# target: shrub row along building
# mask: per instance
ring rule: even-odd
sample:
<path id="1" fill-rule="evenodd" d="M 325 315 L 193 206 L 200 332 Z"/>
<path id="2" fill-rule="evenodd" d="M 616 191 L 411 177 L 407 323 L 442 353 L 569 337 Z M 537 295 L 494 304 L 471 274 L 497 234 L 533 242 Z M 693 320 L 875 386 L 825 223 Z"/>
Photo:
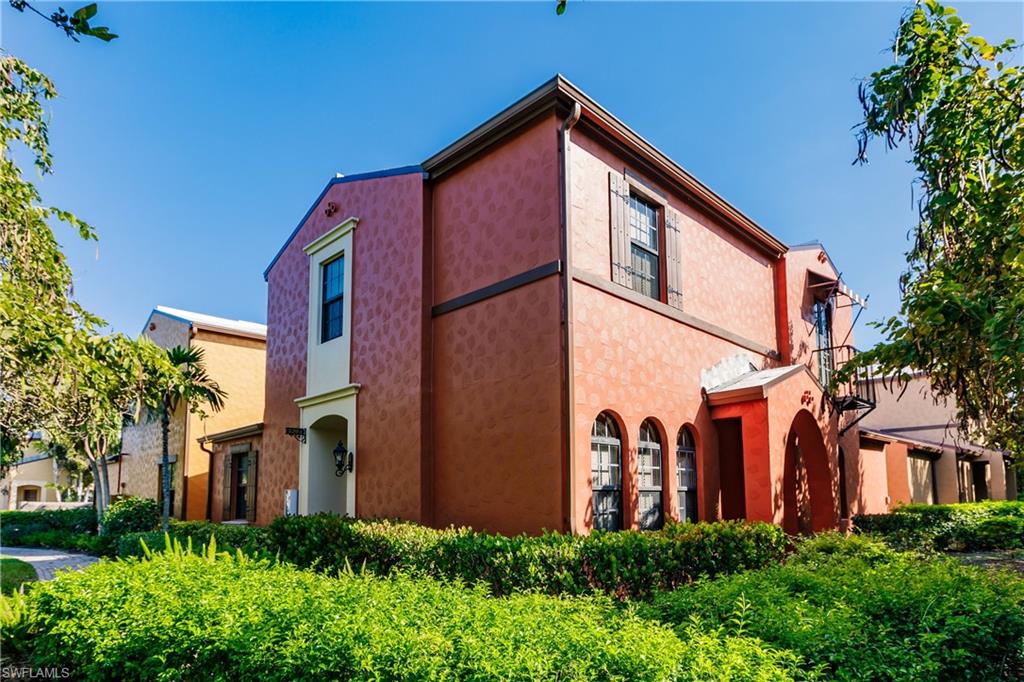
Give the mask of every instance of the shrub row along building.
<path id="1" fill-rule="evenodd" d="M 400 517 L 431 525 L 465 524 L 502 533 L 658 527 L 668 519 L 748 518 L 775 522 L 794 532 L 833 528 L 856 512 L 881 511 L 902 500 L 951 501 L 941 439 L 911 437 L 885 422 L 865 432 L 859 420 L 877 405 L 879 391 L 864 370 L 830 393 L 832 374 L 853 357 L 853 318 L 866 301 L 845 284 L 827 252 L 817 242 L 789 248 L 691 175 L 560 75 L 417 166 L 331 179 L 263 273 L 268 285 L 265 365 L 210 366 L 229 391 L 228 409 L 203 425 L 182 415 L 176 509 L 187 518 L 266 523 L 281 513 L 337 512 L 362 517 Z M 1001 454 L 954 446 L 950 459 L 986 461 L 986 474 L 967 463 L 972 496 L 1006 497 L 1008 481 Z M 234 324 L 157 309 L 146 332 L 226 336 Z M 145 460 L 148 474 L 129 472 L 122 493 L 156 494 L 151 435 L 131 435 L 125 433 L 125 459 Z M 261 343 L 248 328 L 227 345 L 256 352 Z M 183 329 L 160 331 L 178 315 Z"/>

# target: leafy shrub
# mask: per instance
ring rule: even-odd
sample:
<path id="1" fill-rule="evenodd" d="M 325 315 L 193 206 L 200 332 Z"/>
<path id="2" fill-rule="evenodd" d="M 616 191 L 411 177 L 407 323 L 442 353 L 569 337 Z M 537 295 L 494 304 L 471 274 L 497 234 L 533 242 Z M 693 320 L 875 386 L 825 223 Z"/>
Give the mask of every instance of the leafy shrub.
<path id="1" fill-rule="evenodd" d="M 970 549 L 1017 549 L 1024 548 L 1024 518 L 1008 516 L 986 518 L 966 533 L 964 538 L 966 546 Z"/>
<path id="2" fill-rule="evenodd" d="M 153 531 L 160 527 L 161 515 L 158 503 L 153 499 L 137 497 L 125 497 L 112 503 L 104 516 L 103 523 L 103 530 L 104 534 L 119 536 L 127 533 Z"/>
<path id="3" fill-rule="evenodd" d="M 269 551 L 296 565 L 330 572 L 352 565 L 384 576 L 396 570 L 487 585 L 494 594 L 503 595 L 521 591 L 539 591 L 551 594 L 584 594 L 599 591 L 623 597 L 647 597 L 655 590 L 669 588 L 702 577 L 761 567 L 782 558 L 786 539 L 780 528 L 764 523 L 721 522 L 694 524 L 670 524 L 660 532 L 594 532 L 584 537 L 551 533 L 536 537 L 523 535 L 511 537 L 475 532 L 468 528 L 431 529 L 409 523 L 390 521 L 364 521 L 326 514 L 280 517 L 267 528 Z"/>
<path id="4" fill-rule="evenodd" d="M 1015 501 L 984 501 L 986 502 L 943 505 L 909 505 L 900 507 L 888 514 L 855 516 L 854 523 L 858 532 L 878 535 L 894 548 L 924 550 L 971 549 L 978 526 L 990 519 L 1005 518 L 1024 519 L 1024 503 Z M 1016 546 L 1003 547 L 988 545 L 987 549 L 1012 548 Z M 995 541 L 1000 535 L 989 536 L 986 541 Z"/>
<path id="5" fill-rule="evenodd" d="M 169 535 L 184 544 L 190 541 L 195 548 L 210 544 L 211 538 L 215 538 L 217 547 L 233 552 L 238 548 L 251 557 L 273 556 L 274 552 L 269 548 L 266 529 L 260 527 L 229 524 L 217 524 L 201 521 L 189 521 L 185 522 L 172 520 L 169 527 Z M 147 532 L 128 533 L 116 538 L 113 553 L 122 558 L 144 556 L 143 541 L 149 549 L 159 551 L 165 549 L 165 534 L 159 530 Z"/>
<path id="6" fill-rule="evenodd" d="M 34 534 L 52 531 L 61 531 L 68 534 L 95 534 L 97 523 L 95 511 L 92 507 L 69 508 L 71 509 L 35 511 L 0 511 L 0 543 L 12 546 L 27 544 L 23 539 Z"/>
<path id="7" fill-rule="evenodd" d="M 678 630 L 684 644 L 680 679 L 697 681 L 726 680 L 733 682 L 787 682 L 791 680 L 813 680 L 821 677 L 817 670 L 806 666 L 802 658 L 794 652 L 773 648 L 758 638 L 746 636 L 740 633 L 727 633 L 725 627 L 707 628 L 693 623 Z"/>
<path id="8" fill-rule="evenodd" d="M 1018 679 L 1024 663 L 1024 580 L 1014 575 L 965 566 L 951 559 L 922 560 L 919 556 L 895 553 L 887 559 L 861 540 L 848 550 L 835 551 L 835 539 L 829 538 L 807 547 L 789 562 L 761 570 L 705 581 L 657 596 L 649 613 L 682 629 L 723 627 L 727 632 L 755 636 L 774 646 L 801 654 L 808 670 L 820 669 L 828 679 L 856 680 Z"/>
<path id="9" fill-rule="evenodd" d="M 387 579 L 349 573 L 334 577 L 221 553 L 219 557 L 184 554 L 179 548 L 142 561 L 106 562 L 34 587 L 21 610 L 0 605 L 14 650 L 23 652 L 34 666 L 68 666 L 85 679 L 163 679 L 173 670 L 173 679 L 557 679 L 665 680 L 680 677 L 680 660 L 718 661 L 720 642 L 695 640 L 686 646 L 667 628 L 615 607 L 606 597 L 569 599 L 530 594 L 494 599 L 483 591 L 399 574 Z M 771 667 L 772 658 L 751 665 Z"/>
<path id="10" fill-rule="evenodd" d="M 856 559 L 871 565 L 895 559 L 899 554 L 880 541 L 869 537 L 853 535 L 848 536 L 835 532 L 827 532 L 799 540 L 795 552 L 786 560 L 792 564 L 799 564 L 813 567 Z"/>

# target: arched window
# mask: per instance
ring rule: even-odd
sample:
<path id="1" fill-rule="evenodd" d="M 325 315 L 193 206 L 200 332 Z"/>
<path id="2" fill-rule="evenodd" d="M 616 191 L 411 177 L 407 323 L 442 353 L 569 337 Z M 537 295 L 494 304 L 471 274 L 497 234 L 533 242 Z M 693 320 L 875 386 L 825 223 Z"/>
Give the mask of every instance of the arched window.
<path id="1" fill-rule="evenodd" d="M 680 521 L 697 522 L 697 485 L 696 454 L 694 437 L 688 427 L 682 426 L 679 431 L 677 440 L 676 463 L 676 473 L 678 510 L 678 517 Z"/>
<path id="2" fill-rule="evenodd" d="M 594 422 L 592 429 L 591 448 L 593 528 L 600 530 L 622 530 L 622 476 L 621 439 L 615 420 L 608 413 L 601 413 Z"/>
<path id="3" fill-rule="evenodd" d="M 642 530 L 655 530 L 661 528 L 664 519 L 662 496 L 662 449 L 658 430 L 652 421 L 646 420 L 641 424 L 637 449 L 637 458 L 639 493 L 639 525 Z"/>

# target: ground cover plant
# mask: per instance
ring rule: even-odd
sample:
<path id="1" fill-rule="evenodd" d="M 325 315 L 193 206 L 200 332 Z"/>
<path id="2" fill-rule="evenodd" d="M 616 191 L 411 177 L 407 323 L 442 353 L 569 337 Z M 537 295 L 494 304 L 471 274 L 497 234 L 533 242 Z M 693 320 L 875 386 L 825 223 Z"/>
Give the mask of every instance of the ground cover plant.
<path id="1" fill-rule="evenodd" d="M 644 680 L 700 679 L 683 667 L 698 671 L 731 658 L 736 669 L 746 668 L 762 679 L 787 679 L 788 655 L 762 651 L 752 638 L 739 644 L 757 653 L 723 648 L 719 636 L 702 632 L 684 642 L 667 627 L 638 617 L 607 598 L 559 598 L 530 593 L 494 599 L 484 589 L 401 575 L 384 578 L 352 572 L 332 576 L 222 553 L 189 554 L 179 546 L 147 558 L 103 563 L 34 587 L 25 598 L 3 601 L 5 648 L 38 666 L 61 665 L 88 679 L 442 679 L 599 679 Z"/>
<path id="2" fill-rule="evenodd" d="M 1021 679 L 1024 666 L 1024 580 L 1010 574 L 964 565 L 953 559 L 898 552 L 868 538 L 825 535 L 806 542 L 785 564 L 700 582 L 657 596 L 647 612 L 658 621 L 675 624 L 680 628 L 724 628 L 726 632 L 755 636 L 772 646 L 799 654 L 808 670 L 819 672 L 829 679 L 852 680 Z"/>
<path id="3" fill-rule="evenodd" d="M 0 556 L 0 593 L 5 594 L 11 594 L 19 589 L 24 584 L 38 580 L 35 569 L 28 563 L 12 557 Z"/>

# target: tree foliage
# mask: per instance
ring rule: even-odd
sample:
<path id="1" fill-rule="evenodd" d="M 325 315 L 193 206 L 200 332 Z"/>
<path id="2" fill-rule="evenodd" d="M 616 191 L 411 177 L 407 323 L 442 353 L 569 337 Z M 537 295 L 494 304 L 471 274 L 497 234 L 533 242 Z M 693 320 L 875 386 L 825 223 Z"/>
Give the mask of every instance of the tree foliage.
<path id="1" fill-rule="evenodd" d="M 83 310 L 71 297 L 72 272 L 50 226 L 50 221 L 63 222 L 85 239 L 96 239 L 94 228 L 67 211 L 41 205 L 41 197 L 33 184 L 25 179 L 14 158 L 14 144 L 21 143 L 30 153 L 40 174 L 53 171 L 43 102 L 57 95 L 51 80 L 10 55 L 0 56 L 0 143 L 4 149 L 0 163 L 0 429 L 8 446 L 3 448 L 4 459 L 0 464 L 6 466 L 19 450 L 29 430 L 40 427 L 39 417 L 53 411 L 63 364 L 75 331 L 93 329 L 100 321 Z"/>
<path id="2" fill-rule="evenodd" d="M 171 512 L 170 505 L 169 429 L 171 416 L 180 405 L 205 419 L 204 405 L 214 411 L 220 410 L 227 395 L 207 372 L 203 348 L 176 346 L 166 350 L 162 369 L 151 371 L 149 379 L 153 391 L 146 394 L 153 397 L 160 408 L 162 443 L 162 529 L 167 532 Z"/>
<path id="3" fill-rule="evenodd" d="M 67 36 L 76 42 L 80 42 L 78 36 L 90 36 L 108 42 L 118 37 L 105 26 L 92 26 L 90 22 L 96 16 L 98 9 L 96 3 L 91 3 L 80 8 L 69 15 L 62 6 L 48 16 L 25 0 L 10 0 L 11 7 L 20 12 L 24 12 L 26 9 L 40 16 L 64 31 Z"/>
<path id="4" fill-rule="evenodd" d="M 870 141 L 881 138 L 888 148 L 908 147 L 917 175 L 915 181 L 918 218 L 901 283 L 903 298 L 900 314 L 879 324 L 886 340 L 859 358 L 859 364 L 875 363 L 885 375 L 899 379 L 910 368 L 927 372 L 936 396 L 955 399 L 961 429 L 991 446 L 1019 451 L 1024 445 L 1024 165 L 1024 74 L 1014 63 L 1016 45 L 1011 39 L 995 45 L 974 34 L 953 8 L 928 0 L 919 3 L 903 17 L 892 46 L 894 64 L 873 73 L 859 90 L 865 118 L 859 129 L 858 162 L 866 162 Z"/>

